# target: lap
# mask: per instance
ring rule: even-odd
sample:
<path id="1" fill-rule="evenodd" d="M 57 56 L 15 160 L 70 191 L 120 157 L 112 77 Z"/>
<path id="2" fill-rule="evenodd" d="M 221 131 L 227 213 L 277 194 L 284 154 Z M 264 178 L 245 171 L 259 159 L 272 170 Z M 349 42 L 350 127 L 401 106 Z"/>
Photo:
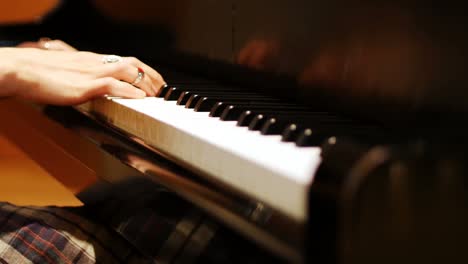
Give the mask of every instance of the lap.
<path id="1" fill-rule="evenodd" d="M 145 257 L 117 233 L 103 225 L 89 220 L 81 214 L 82 210 L 78 208 L 40 207 L 21 207 L 12 205 L 8 203 L 0 203 L 0 262 L 15 263 L 105 263 L 140 263 L 151 262 L 149 258 Z"/>
<path id="2" fill-rule="evenodd" d="M 279 261 L 255 245 L 219 223 L 194 206 L 169 192 L 157 190 L 152 193 L 151 198 L 140 196 L 134 196 L 130 200 L 107 199 L 95 204 L 81 207 L 22 207 L 0 202 L 0 262 L 13 263 L 178 263 L 270 263 Z"/>

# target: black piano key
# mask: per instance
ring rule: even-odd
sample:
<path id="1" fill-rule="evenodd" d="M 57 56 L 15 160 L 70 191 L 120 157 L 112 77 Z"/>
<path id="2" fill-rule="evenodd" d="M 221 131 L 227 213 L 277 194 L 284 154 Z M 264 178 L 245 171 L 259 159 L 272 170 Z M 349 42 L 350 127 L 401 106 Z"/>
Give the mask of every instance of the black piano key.
<path id="1" fill-rule="evenodd" d="M 307 109 L 301 108 L 287 107 L 282 106 L 278 107 L 272 107 L 273 109 L 266 107 L 255 107 L 243 108 L 245 109 L 240 116 L 238 120 L 238 126 L 248 126 L 248 123 L 253 119 L 249 115 L 254 115 L 261 114 L 265 116 L 272 117 L 280 116 L 283 117 L 289 115 L 291 118 L 297 116 L 303 116 L 309 114 L 314 114 L 315 112 Z M 293 121 L 289 122 L 292 123 Z M 248 111 L 248 113 L 245 112 Z M 295 119 L 290 119 L 293 120 Z"/>
<path id="2" fill-rule="evenodd" d="M 252 120 L 249 124 L 248 129 L 253 131 L 254 130 L 260 130 L 263 125 L 265 122 L 267 118 L 267 117 L 261 114 L 258 114 L 254 116 Z"/>
<path id="3" fill-rule="evenodd" d="M 305 112 L 303 113 L 315 112 L 306 107 L 291 104 L 275 103 L 253 102 L 248 104 L 240 104 L 234 105 L 235 108 L 239 108 L 244 111 L 249 110 L 253 112 L 258 114 L 262 114 L 273 115 L 281 113 L 286 113 L 290 112 L 294 113 Z"/>
<path id="4" fill-rule="evenodd" d="M 160 88 L 155 96 L 160 98 L 164 98 L 165 95 L 170 88 L 170 86 L 166 84 L 164 85 Z"/>
<path id="5" fill-rule="evenodd" d="M 192 94 L 185 105 L 185 108 L 194 108 L 198 101 L 202 98 L 204 98 L 201 95 L 197 94 Z"/>
<path id="6" fill-rule="evenodd" d="M 232 96 L 231 97 L 225 96 L 216 96 L 210 95 L 198 101 L 197 105 L 195 107 L 195 111 L 204 112 L 210 112 L 210 116 L 215 117 L 219 117 L 227 104 L 232 104 L 246 101 L 252 98 L 246 95 Z M 257 99 L 260 100 L 262 99 Z"/>
<path id="7" fill-rule="evenodd" d="M 329 127 L 329 125 L 327 129 L 327 125 L 319 124 L 319 122 L 302 122 L 302 124 L 298 122 L 294 122 L 285 126 L 281 133 L 282 138 L 281 140 L 285 142 L 296 142 L 301 132 L 305 131 L 304 130 L 305 125 L 309 126 L 310 127 L 314 127 L 314 129 L 325 130 L 323 131 L 328 131 L 333 130 Z M 276 134 L 276 129 L 281 126 L 279 125 L 273 130 L 275 131 L 267 133 L 265 134 L 269 134 L 271 133 Z M 269 128 L 264 128 L 267 129 Z"/>
<path id="8" fill-rule="evenodd" d="M 178 88 L 182 91 L 180 95 L 177 99 L 177 105 L 185 105 L 190 98 L 193 94 L 198 94 L 204 96 L 208 96 L 212 94 L 210 93 L 224 94 L 237 93 L 235 92 L 239 92 L 233 88 L 229 87 L 224 87 L 217 85 L 218 86 L 190 85 L 183 85 L 179 87 Z"/>
<path id="9" fill-rule="evenodd" d="M 233 105 L 229 105 L 225 107 L 220 116 L 220 119 L 224 121 L 234 121 L 239 119 L 240 117 L 240 116 L 244 110 L 238 107 L 236 107 Z"/>
<path id="10" fill-rule="evenodd" d="M 288 125 L 283 131 L 282 134 L 282 141 L 287 142 L 294 142 L 296 141 L 300 131 L 301 131 L 299 125 L 293 123 L 293 124 Z"/>
<path id="11" fill-rule="evenodd" d="M 213 117 L 221 117 L 224 111 L 229 107 L 228 111 L 232 111 L 238 113 L 238 117 L 235 119 L 230 119 L 233 120 L 237 120 L 241 113 L 246 110 L 244 106 L 253 107 L 257 104 L 262 104 L 263 102 L 252 101 L 236 102 L 230 100 L 228 101 L 220 101 L 214 104 L 214 105 L 210 112 L 210 116 Z M 226 119 L 220 118 L 223 120 L 228 120 Z M 243 105 L 243 108 L 239 107 Z M 224 114 L 228 116 L 228 113 Z"/>
<path id="12" fill-rule="evenodd" d="M 210 111 L 214 105 L 218 100 L 209 98 L 208 97 L 204 97 L 200 99 L 199 99 L 197 103 L 194 108 L 194 111 L 199 112 L 210 112 Z"/>
<path id="13" fill-rule="evenodd" d="M 322 113 L 311 111 L 313 112 L 298 112 L 281 111 L 273 113 L 275 114 L 267 119 L 260 130 L 261 135 L 281 135 L 286 128 L 291 124 L 297 123 L 314 122 L 320 122 L 326 120 L 330 118 L 326 113 Z"/>
<path id="14" fill-rule="evenodd" d="M 332 125 L 327 124 L 325 125 L 316 123 L 312 123 L 312 125 L 308 126 L 307 125 L 308 122 L 304 122 L 302 123 L 294 123 L 287 125 L 281 134 L 282 136 L 281 141 L 288 142 L 296 142 L 296 145 L 301 146 L 316 146 L 321 143 L 324 137 L 327 136 L 333 135 L 333 136 L 350 134 L 347 127 L 340 127 Z M 307 129 L 303 129 L 304 127 L 308 127 Z"/>
<path id="15" fill-rule="evenodd" d="M 267 110 L 268 109 L 264 109 L 261 112 L 252 110 L 243 110 L 239 117 L 237 124 L 237 126 L 250 126 L 250 124 L 254 119 L 257 115 L 265 113 L 270 113 L 268 114 L 275 113 Z M 238 108 L 241 110 L 242 110 L 242 108 Z M 264 121 L 263 119 L 262 122 Z"/>
<path id="16" fill-rule="evenodd" d="M 298 118 L 293 116 L 285 119 L 283 115 L 278 117 L 273 117 L 268 119 L 265 123 L 260 131 L 262 135 L 283 135 L 282 141 L 295 141 L 297 138 L 299 132 L 298 129 L 305 125 L 309 127 L 321 129 L 327 128 L 327 130 L 331 130 L 333 127 L 337 128 L 336 124 L 330 123 L 324 123 L 324 120 L 316 117 L 311 116 L 307 117 L 308 116 Z"/>
<path id="17" fill-rule="evenodd" d="M 209 93 L 205 91 L 197 91 L 189 90 L 191 91 L 186 91 L 182 92 L 177 101 L 177 105 L 186 105 L 192 95 L 197 94 L 199 96 L 205 97 L 209 97 L 213 95 L 212 93 Z M 218 96 L 219 99 L 219 94 L 217 94 Z M 220 101 L 221 101 L 221 99 L 217 100 Z"/>
<path id="18" fill-rule="evenodd" d="M 216 102 L 210 111 L 209 116 L 212 117 L 220 117 L 220 116 L 224 110 L 227 105 L 222 102 Z"/>
<path id="19" fill-rule="evenodd" d="M 235 98 L 237 97 L 227 98 L 216 98 L 220 100 L 215 103 L 211 109 L 209 116 L 214 117 L 221 117 L 221 120 L 227 121 L 228 120 L 237 120 L 240 115 L 242 111 L 245 111 L 245 109 L 240 109 L 239 106 L 246 106 L 253 107 L 261 105 L 265 107 L 268 105 L 270 106 L 278 103 L 278 100 L 276 99 L 260 96 L 253 96 L 249 95 L 248 97 L 241 97 Z M 229 113 L 227 111 L 224 116 L 222 117 L 223 112 L 228 108 L 233 111 Z M 237 117 L 233 118 L 233 114 L 236 113 Z M 229 118 L 226 117 L 229 116 Z"/>
<path id="20" fill-rule="evenodd" d="M 248 126 L 253 119 L 255 115 L 252 111 L 248 110 L 244 111 L 243 111 L 239 118 L 238 123 L 237 121 L 237 126 Z"/>
<path id="21" fill-rule="evenodd" d="M 267 120 L 264 124 L 261 129 L 261 134 L 268 135 L 279 135 L 283 134 L 286 129 L 291 125 L 296 128 L 298 124 L 306 124 L 312 128 L 320 128 L 326 126 L 333 126 L 337 123 L 339 123 L 336 118 L 328 115 L 327 113 L 313 112 L 308 113 L 304 112 L 286 112 L 284 113 L 277 113 L 269 118 Z M 287 132 L 288 138 L 292 138 L 291 132 Z"/>
<path id="22" fill-rule="evenodd" d="M 182 105 L 185 106 L 185 105 L 189 99 L 190 97 L 193 93 L 188 91 L 183 91 L 185 92 L 182 92 L 177 100 L 176 104 L 178 105 Z"/>
<path id="23" fill-rule="evenodd" d="M 261 113 L 267 113 L 268 117 L 260 129 L 261 134 L 266 135 L 283 135 L 283 141 L 296 141 L 298 134 L 298 128 L 306 126 L 312 129 L 326 130 L 329 131 L 339 127 L 347 127 L 341 123 L 342 121 L 332 116 L 325 112 L 317 112 L 313 111 L 309 112 L 305 111 L 276 111 L 272 113 L 268 111 L 265 111 Z"/>
<path id="24" fill-rule="evenodd" d="M 265 135 L 269 135 L 280 134 L 283 132 L 287 125 L 291 123 L 290 121 L 283 121 L 273 117 L 269 118 L 267 118 L 260 130 L 261 134 Z"/>
<path id="25" fill-rule="evenodd" d="M 233 101 L 222 101 L 215 104 L 210 113 L 210 116 L 215 117 L 220 117 L 223 115 L 224 111 L 228 111 L 234 112 L 238 113 L 239 117 L 242 112 L 246 111 L 246 107 L 249 108 L 255 107 L 253 106 L 259 102 L 252 101 L 248 101 L 237 103 Z M 229 113 L 226 112 L 225 116 Z M 225 109 L 230 108 L 227 110 Z M 226 119 L 221 119 L 224 120 Z"/>
<path id="26" fill-rule="evenodd" d="M 164 97 L 164 100 L 169 101 L 173 101 L 178 100 L 182 92 L 183 91 L 179 88 L 175 87 L 170 87 L 172 88 L 169 88 Z"/>
<path id="27" fill-rule="evenodd" d="M 231 120 L 237 120 L 242 112 L 246 111 L 245 108 L 238 107 L 237 105 L 234 105 L 223 102 L 218 102 L 212 109 L 210 113 L 211 116 L 216 117 L 220 117 L 222 121 L 223 120 L 228 120 L 227 117 L 228 115 L 231 116 L 235 114 L 237 115 L 237 118 Z"/>
<path id="28" fill-rule="evenodd" d="M 276 111 L 272 112 L 266 111 L 262 111 L 262 117 L 261 121 L 257 121 L 258 118 L 254 117 L 253 122 L 258 122 L 255 124 L 250 124 L 248 129 L 255 130 L 260 130 L 262 134 L 266 135 L 270 135 L 275 134 L 280 135 L 286 127 L 288 125 L 295 121 L 299 121 L 308 120 L 317 114 L 314 112 L 306 112 Z M 323 119 L 323 116 L 319 117 Z M 261 127 L 257 126 L 261 125 Z"/>
<path id="29" fill-rule="evenodd" d="M 272 130 L 273 131 L 274 131 L 276 126 L 277 126 L 277 119 L 273 117 L 268 117 L 265 121 L 260 129 L 259 129 L 261 134 L 264 135 L 273 134 Z M 279 128 L 278 130 L 280 130 Z"/>
<path id="30" fill-rule="evenodd" d="M 317 133 L 317 132 L 309 128 L 307 128 L 300 132 L 299 135 L 296 141 L 296 145 L 301 147 L 316 146 L 321 146 L 327 138 L 328 138 L 332 135 L 325 135 L 321 133 Z"/>

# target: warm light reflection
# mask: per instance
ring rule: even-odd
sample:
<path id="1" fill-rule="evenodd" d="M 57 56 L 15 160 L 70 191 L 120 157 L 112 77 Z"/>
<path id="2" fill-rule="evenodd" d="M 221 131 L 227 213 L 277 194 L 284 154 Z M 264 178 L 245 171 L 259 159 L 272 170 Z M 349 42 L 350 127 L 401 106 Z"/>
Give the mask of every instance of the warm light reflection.
<path id="1" fill-rule="evenodd" d="M 325 87 L 335 94 L 357 98 L 372 98 L 417 107 L 422 103 L 438 101 L 435 85 L 431 82 L 439 76 L 434 75 L 436 69 L 440 63 L 440 51 L 427 35 L 420 29 L 414 15 L 403 9 L 394 7 L 390 5 L 385 7 L 378 6 L 359 9 L 347 9 L 334 20 L 334 24 L 327 25 L 326 32 L 313 32 L 316 36 L 311 36 L 308 43 L 299 43 L 278 34 L 274 37 L 262 38 L 254 34 L 240 49 L 236 56 L 236 62 L 240 64 L 256 70 L 292 74 L 296 77 L 299 84 L 304 87 Z M 282 39 L 288 39 L 288 42 L 281 42 Z M 296 48 L 305 46 L 303 50 Z M 314 37 L 317 43 L 313 43 Z"/>
<path id="2" fill-rule="evenodd" d="M 39 19 L 50 11 L 58 4 L 59 0 L 17 0 L 13 1 L 0 1 L 0 8 L 1 12 L 0 17 L 0 23 L 25 23 L 39 20 Z"/>
<path id="3" fill-rule="evenodd" d="M 270 39 L 259 39 L 253 39 L 246 44 L 239 52 L 237 56 L 237 63 L 254 69 L 261 70 L 267 70 L 274 71 L 278 63 L 278 56 L 280 52 L 280 44 L 278 40 Z"/>

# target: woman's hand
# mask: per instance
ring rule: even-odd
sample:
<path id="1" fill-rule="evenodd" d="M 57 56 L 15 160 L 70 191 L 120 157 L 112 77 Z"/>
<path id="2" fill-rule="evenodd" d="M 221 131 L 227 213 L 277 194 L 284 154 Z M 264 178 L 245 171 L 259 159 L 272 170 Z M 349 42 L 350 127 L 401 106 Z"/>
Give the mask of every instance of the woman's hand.
<path id="1" fill-rule="evenodd" d="M 42 103 L 65 105 L 79 104 L 93 98 L 108 95 L 129 98 L 141 98 L 145 96 L 153 96 L 165 82 L 159 73 L 135 58 L 125 57 L 119 62 L 103 64 L 104 55 L 88 52 L 80 52 L 67 45 L 70 49 L 64 50 L 46 50 L 34 48 L 0 48 L 0 96 L 16 96 Z M 143 69 L 144 73 L 142 80 L 137 82 L 138 73 Z"/>

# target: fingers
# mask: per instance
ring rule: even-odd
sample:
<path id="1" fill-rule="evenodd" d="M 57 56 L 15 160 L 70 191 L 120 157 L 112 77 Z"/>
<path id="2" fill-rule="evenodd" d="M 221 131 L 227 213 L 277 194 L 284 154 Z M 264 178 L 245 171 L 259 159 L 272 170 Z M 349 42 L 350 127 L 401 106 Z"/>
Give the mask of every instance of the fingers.
<path id="1" fill-rule="evenodd" d="M 137 87 L 145 91 L 148 96 L 155 96 L 161 87 L 166 84 L 162 76 L 156 71 L 150 67 L 139 60 L 133 57 L 129 57 L 121 58 L 121 60 L 118 60 L 119 56 L 115 56 L 115 61 L 108 62 L 104 65 L 104 69 L 98 71 L 97 77 L 112 77 L 119 80 L 132 84 Z M 139 79 L 139 72 L 144 72 L 142 77 Z"/>
<path id="2" fill-rule="evenodd" d="M 96 80 L 92 82 L 91 87 L 88 94 L 84 95 L 84 99 L 92 98 L 107 95 L 128 98 L 136 98 L 134 99 L 143 98 L 147 95 L 145 92 L 126 82 L 117 80 L 111 77 L 101 78 Z"/>
<path id="3" fill-rule="evenodd" d="M 162 76 L 155 70 L 134 57 L 126 57 L 123 62 L 127 62 L 137 68 L 140 68 L 144 70 L 145 74 L 145 80 L 148 76 L 152 84 L 152 90 L 154 94 L 157 94 L 159 90 L 162 86 L 166 84 L 166 83 Z"/>
<path id="4" fill-rule="evenodd" d="M 152 78 L 145 72 L 141 78 L 139 78 L 139 70 L 134 66 L 128 62 L 122 61 L 122 62 L 103 65 L 103 70 L 96 76 L 99 78 L 107 77 L 111 77 L 117 80 L 123 81 L 134 86 L 139 88 L 145 92 L 149 96 L 155 96 L 155 90 Z"/>
<path id="5" fill-rule="evenodd" d="M 39 42 L 23 42 L 19 44 L 18 43 L 17 47 L 22 48 L 40 48 L 40 47 L 38 43 Z"/>

